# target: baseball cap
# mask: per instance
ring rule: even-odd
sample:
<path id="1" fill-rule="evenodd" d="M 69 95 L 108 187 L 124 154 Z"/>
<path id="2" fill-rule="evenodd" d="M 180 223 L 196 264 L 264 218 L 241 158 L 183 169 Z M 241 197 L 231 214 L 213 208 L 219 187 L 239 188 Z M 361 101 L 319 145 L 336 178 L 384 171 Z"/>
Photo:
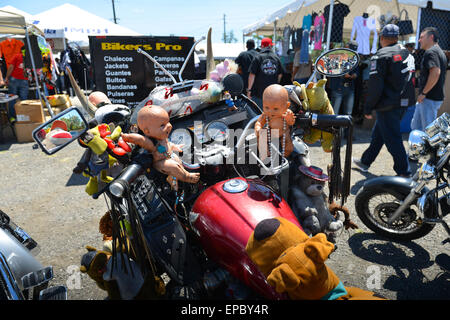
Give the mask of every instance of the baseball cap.
<path id="1" fill-rule="evenodd" d="M 261 41 L 261 48 L 264 48 L 269 46 L 273 46 L 272 40 L 269 38 L 263 38 Z"/>
<path id="2" fill-rule="evenodd" d="M 390 37 L 397 37 L 399 34 L 399 28 L 397 25 L 391 24 L 387 24 L 386 27 L 385 25 L 381 31 L 381 35 L 383 36 Z"/>

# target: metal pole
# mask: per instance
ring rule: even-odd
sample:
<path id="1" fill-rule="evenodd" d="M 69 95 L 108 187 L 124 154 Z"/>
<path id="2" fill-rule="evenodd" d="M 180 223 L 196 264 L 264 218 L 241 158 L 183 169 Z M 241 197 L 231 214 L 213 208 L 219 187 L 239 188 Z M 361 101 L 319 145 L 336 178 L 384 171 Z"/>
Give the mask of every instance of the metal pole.
<path id="1" fill-rule="evenodd" d="M 224 43 L 227 43 L 226 38 L 226 17 L 225 19 L 226 15 L 224 13 L 223 17 L 224 23 Z"/>
<path id="2" fill-rule="evenodd" d="M 421 14 L 422 10 L 421 7 L 418 7 L 418 13 L 416 29 L 415 50 L 416 48 L 416 51 L 419 47 L 419 43 L 418 41 L 420 37 L 420 32 Z"/>
<path id="3" fill-rule="evenodd" d="M 41 103 L 41 107 L 42 105 L 42 99 L 40 91 L 39 83 L 36 71 L 34 59 L 30 42 L 29 37 L 27 26 L 24 27 L 25 31 L 25 35 L 27 43 L 29 50 L 29 54 L 31 59 L 33 74 L 34 75 L 38 93 L 39 100 Z M 51 116 L 52 118 L 54 115 L 52 109 L 47 100 L 45 96 L 44 95 L 44 100 Z"/>
<path id="4" fill-rule="evenodd" d="M 330 6 L 328 22 L 327 38 L 326 47 L 326 51 L 330 50 L 329 49 L 331 34 L 332 24 L 333 12 L 334 4 L 334 0 L 330 0 Z"/>
<path id="5" fill-rule="evenodd" d="M 273 39 L 273 45 L 275 48 L 276 44 L 276 32 L 277 20 L 275 20 L 274 23 Z"/>
<path id="6" fill-rule="evenodd" d="M 115 24 L 117 24 L 117 22 L 115 10 L 115 5 L 114 0 L 112 0 L 113 15 L 113 19 Z"/>

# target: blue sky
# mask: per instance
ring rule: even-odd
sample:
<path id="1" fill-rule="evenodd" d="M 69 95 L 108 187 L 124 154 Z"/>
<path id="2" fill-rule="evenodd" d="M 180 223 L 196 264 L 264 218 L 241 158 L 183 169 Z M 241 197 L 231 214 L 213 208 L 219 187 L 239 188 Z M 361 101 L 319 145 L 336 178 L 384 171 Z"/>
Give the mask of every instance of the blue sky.
<path id="1" fill-rule="evenodd" d="M 179 36 L 193 36 L 197 38 L 206 35 L 209 27 L 213 27 L 213 42 L 221 42 L 224 28 L 223 14 L 226 14 L 226 31 L 233 30 L 234 34 L 238 41 L 242 41 L 242 29 L 246 26 L 263 18 L 274 11 L 292 2 L 294 0 L 229 0 L 225 1 L 209 0 L 168 0 L 164 1 L 146 0 L 115 0 L 116 17 L 119 19 L 118 23 L 145 35 L 156 35 L 167 36 L 172 34 Z M 106 19 L 113 20 L 112 0 L 81 0 L 77 1 L 63 0 L 45 0 L 41 1 L 31 0 L 0 0 L 0 7 L 10 5 L 33 15 L 66 3 L 70 3 L 99 16 Z"/>

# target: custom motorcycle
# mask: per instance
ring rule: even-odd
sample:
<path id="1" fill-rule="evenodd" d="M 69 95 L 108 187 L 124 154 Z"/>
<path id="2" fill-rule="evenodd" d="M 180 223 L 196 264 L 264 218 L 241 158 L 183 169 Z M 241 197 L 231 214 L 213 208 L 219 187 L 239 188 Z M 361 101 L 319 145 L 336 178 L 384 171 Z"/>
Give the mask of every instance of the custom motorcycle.
<path id="1" fill-rule="evenodd" d="M 355 204 L 357 214 L 363 223 L 375 233 L 396 241 L 408 241 L 423 237 L 432 231 L 436 224 L 441 223 L 450 236 L 450 229 L 444 218 L 450 211 L 449 172 L 450 166 L 449 162 L 450 154 L 450 116 L 445 112 L 425 128 L 425 132 L 414 130 L 410 133 L 408 142 L 409 148 L 409 158 L 424 162 L 411 179 L 400 177 L 379 177 L 368 180 L 356 195 Z M 450 242 L 449 237 L 443 242 Z"/>
<path id="2" fill-rule="evenodd" d="M 7 214 L 0 210 L 0 300 L 67 300 L 67 289 L 63 286 L 48 287 L 48 283 L 53 277 L 53 270 L 51 266 L 45 267 L 34 257 L 40 252 L 39 246 L 35 240 L 31 237 L 21 228 L 14 223 Z"/>
<path id="3" fill-rule="evenodd" d="M 173 98 L 172 102 L 162 106 L 168 110 L 173 128 L 169 140 L 184 147 L 180 157 L 186 170 L 200 173 L 200 182 L 195 184 L 179 182 L 175 192 L 165 176 L 152 168 L 152 155 L 145 150 L 135 146 L 128 152 L 117 158 L 124 169 L 110 182 L 93 195 L 93 199 L 104 195 L 111 213 L 113 224 L 113 258 L 116 262 L 115 268 L 125 267 L 126 263 L 116 263 L 121 255 L 132 254 L 140 268 L 128 269 L 141 274 L 143 279 L 146 275 L 167 276 L 165 296 L 170 299 L 185 298 L 222 298 L 239 299 L 250 298 L 283 299 L 287 297 L 277 293 L 266 281 L 264 276 L 245 253 L 246 242 L 258 222 L 266 218 L 283 217 L 302 228 L 289 204 L 289 186 L 296 172 L 292 169 L 309 162 L 307 148 L 299 137 L 294 139 L 295 150 L 289 159 L 283 157 L 276 144 L 269 144 L 273 155 L 266 160 L 258 157 L 256 137 L 252 129 L 261 112 L 258 106 L 241 93 L 243 88 L 242 81 L 236 73 L 227 76 L 219 83 L 209 80 L 191 80 L 155 88 L 145 100 L 135 108 L 130 118 L 126 120 L 130 132 L 134 132 L 137 111 L 145 105 L 158 103 L 160 97 Z M 70 108 L 33 131 L 33 136 L 44 152 L 52 154 L 84 135 L 89 128 L 89 123 L 78 108 Z M 307 127 L 314 127 L 335 130 L 352 126 L 351 117 L 298 113 L 293 136 L 300 136 Z M 51 145 L 42 130 L 48 131 L 57 120 L 76 119 L 77 126 L 71 130 L 57 133 L 61 141 L 53 136 Z M 336 70 L 333 75 L 341 76 L 352 69 Z M 113 157 L 116 153 L 113 145 L 109 152 Z M 86 103 L 86 99 L 80 95 L 80 101 Z M 293 102 L 301 103 L 297 95 Z M 132 248 L 126 249 L 128 241 Z M 317 60 L 327 56 L 327 52 Z"/>

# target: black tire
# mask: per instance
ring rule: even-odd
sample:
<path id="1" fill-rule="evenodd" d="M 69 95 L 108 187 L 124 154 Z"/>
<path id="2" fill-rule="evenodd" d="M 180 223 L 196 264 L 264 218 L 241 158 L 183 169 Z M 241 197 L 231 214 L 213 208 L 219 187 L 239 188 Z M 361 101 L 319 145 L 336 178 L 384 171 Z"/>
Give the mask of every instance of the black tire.
<path id="1" fill-rule="evenodd" d="M 418 208 L 414 204 L 406 210 L 404 214 L 397 219 L 392 225 L 388 225 L 385 221 L 387 217 L 395 211 L 401 201 L 405 199 L 407 195 L 401 195 L 395 192 L 378 188 L 361 188 L 357 194 L 355 200 L 355 206 L 357 214 L 361 221 L 371 230 L 377 234 L 394 241 L 411 241 L 425 236 L 434 228 L 434 224 L 423 223 L 422 217 L 417 217 Z M 379 203 L 374 209 L 372 206 L 374 201 L 377 197 L 381 199 Z M 384 201 L 382 199 L 390 199 Z"/>

